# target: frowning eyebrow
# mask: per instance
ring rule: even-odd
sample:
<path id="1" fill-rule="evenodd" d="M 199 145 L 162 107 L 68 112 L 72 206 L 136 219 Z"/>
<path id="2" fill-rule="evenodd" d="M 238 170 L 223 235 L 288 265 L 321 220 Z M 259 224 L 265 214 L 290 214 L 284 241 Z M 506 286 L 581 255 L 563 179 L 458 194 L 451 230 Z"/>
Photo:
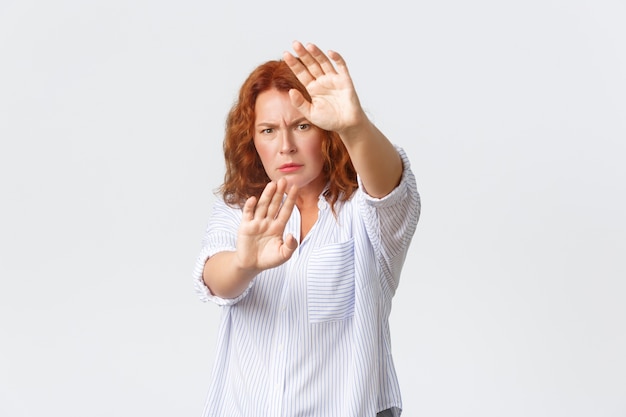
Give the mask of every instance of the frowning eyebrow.
<path id="1" fill-rule="evenodd" d="M 262 121 L 258 123 L 255 126 L 259 128 L 274 128 L 278 126 L 280 124 L 268 121 Z M 311 124 L 306 118 L 302 117 L 295 120 L 289 124 L 290 127 L 297 126 L 303 124 Z"/>

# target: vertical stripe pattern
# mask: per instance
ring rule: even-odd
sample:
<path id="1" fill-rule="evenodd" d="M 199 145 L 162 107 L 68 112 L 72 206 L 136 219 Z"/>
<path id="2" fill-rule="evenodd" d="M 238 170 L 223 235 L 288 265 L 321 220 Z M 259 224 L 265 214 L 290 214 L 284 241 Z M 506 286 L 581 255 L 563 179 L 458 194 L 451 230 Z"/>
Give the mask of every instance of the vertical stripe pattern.
<path id="1" fill-rule="evenodd" d="M 365 194 L 360 187 L 350 200 L 339 205 L 336 218 L 324 198 L 320 196 L 318 220 L 287 263 L 258 275 L 243 294 L 234 299 L 224 299 L 211 295 L 202 280 L 202 270 L 207 258 L 221 251 L 235 249 L 237 229 L 241 219 L 241 211 L 227 206 L 221 201 L 216 202 L 193 273 L 194 285 L 201 300 L 215 302 L 222 307 L 215 362 L 203 417 L 351 417 L 376 416 L 377 412 L 389 409 L 395 417 L 400 415 L 402 406 L 400 391 L 392 358 L 388 318 L 404 260 L 419 218 L 420 200 L 408 159 L 401 148 L 397 148 L 402 158 L 404 169 L 401 184 L 385 198 L 375 199 Z M 295 208 L 286 229 L 299 240 L 300 216 Z"/>

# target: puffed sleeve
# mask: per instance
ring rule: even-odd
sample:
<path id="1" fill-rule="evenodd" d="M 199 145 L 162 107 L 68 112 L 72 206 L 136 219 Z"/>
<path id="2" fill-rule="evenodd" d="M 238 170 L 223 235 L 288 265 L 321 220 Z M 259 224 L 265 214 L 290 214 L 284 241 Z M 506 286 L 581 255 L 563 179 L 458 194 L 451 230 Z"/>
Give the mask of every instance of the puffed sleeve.
<path id="1" fill-rule="evenodd" d="M 230 299 L 219 297 L 213 294 L 204 283 L 203 276 L 204 265 L 210 257 L 220 252 L 236 250 L 236 245 L 237 231 L 242 218 L 242 214 L 240 209 L 230 207 L 220 198 L 214 205 L 212 214 L 208 223 L 201 245 L 201 250 L 197 258 L 192 275 L 195 291 L 202 302 L 212 301 L 221 306 L 231 305 L 236 303 L 241 299 L 246 296 L 255 281 L 253 279 L 246 290 L 236 298 Z"/>
<path id="2" fill-rule="evenodd" d="M 421 203 L 420 196 L 417 190 L 416 180 L 411 168 L 410 162 L 404 150 L 400 147 L 396 147 L 403 163 L 403 171 L 400 183 L 392 192 L 382 198 L 376 198 L 369 195 L 365 192 L 359 177 L 359 208 L 361 216 L 364 220 L 367 233 L 377 256 L 377 261 L 389 289 L 394 293 L 398 285 L 401 271 L 411 241 L 415 232 L 421 210 Z"/>

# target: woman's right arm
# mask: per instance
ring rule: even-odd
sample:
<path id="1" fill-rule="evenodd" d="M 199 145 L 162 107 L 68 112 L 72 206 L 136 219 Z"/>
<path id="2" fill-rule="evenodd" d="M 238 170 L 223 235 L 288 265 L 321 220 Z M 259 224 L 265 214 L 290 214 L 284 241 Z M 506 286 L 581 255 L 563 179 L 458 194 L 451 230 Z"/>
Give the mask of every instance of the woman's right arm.
<path id="1" fill-rule="evenodd" d="M 236 250 L 219 252 L 209 258 L 205 263 L 202 277 L 205 284 L 213 295 L 223 298 L 234 298 L 241 294 L 248 286 L 253 278 L 264 270 L 278 266 L 289 260 L 299 243 L 291 234 L 283 238 L 285 228 L 295 205 L 298 190 L 294 186 L 287 192 L 287 197 L 283 199 L 287 184 L 285 180 L 281 179 L 277 182 L 270 182 L 266 187 L 258 200 L 254 197 L 250 197 L 244 205 L 242 212 L 242 220 L 238 230 Z"/>
<path id="2" fill-rule="evenodd" d="M 203 271 L 203 280 L 205 284 L 213 294 L 221 298 L 230 299 L 235 298 L 241 294 L 248 287 L 250 282 L 260 271 L 256 271 L 252 269 L 246 269 L 239 267 L 236 263 L 237 255 L 235 251 L 223 251 L 215 254 L 207 259 Z"/>

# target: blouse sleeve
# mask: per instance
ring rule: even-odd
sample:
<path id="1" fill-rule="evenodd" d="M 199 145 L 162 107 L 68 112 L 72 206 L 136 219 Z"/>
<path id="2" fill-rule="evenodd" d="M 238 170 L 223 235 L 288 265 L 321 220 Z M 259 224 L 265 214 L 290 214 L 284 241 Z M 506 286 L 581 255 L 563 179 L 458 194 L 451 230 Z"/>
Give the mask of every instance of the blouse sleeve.
<path id="1" fill-rule="evenodd" d="M 245 291 L 236 298 L 228 299 L 214 295 L 205 284 L 203 278 L 203 272 L 206 261 L 212 256 L 220 252 L 236 250 L 236 242 L 237 232 L 241 219 L 241 210 L 227 206 L 223 200 L 219 199 L 215 204 L 202 241 L 201 250 L 197 258 L 194 269 L 192 274 L 193 278 L 194 288 L 200 300 L 204 302 L 211 301 L 221 306 L 231 305 L 236 303 L 247 295 L 255 280 L 253 280 Z"/>
<path id="2" fill-rule="evenodd" d="M 410 162 L 404 150 L 400 147 L 396 147 L 403 163 L 403 171 L 400 183 L 392 192 L 382 198 L 375 198 L 366 193 L 359 177 L 359 209 L 364 222 L 370 240 L 375 251 L 381 272 L 392 293 L 397 289 L 401 270 L 420 215 L 421 207 L 420 195 L 417 190 L 416 179 L 411 169 Z"/>

